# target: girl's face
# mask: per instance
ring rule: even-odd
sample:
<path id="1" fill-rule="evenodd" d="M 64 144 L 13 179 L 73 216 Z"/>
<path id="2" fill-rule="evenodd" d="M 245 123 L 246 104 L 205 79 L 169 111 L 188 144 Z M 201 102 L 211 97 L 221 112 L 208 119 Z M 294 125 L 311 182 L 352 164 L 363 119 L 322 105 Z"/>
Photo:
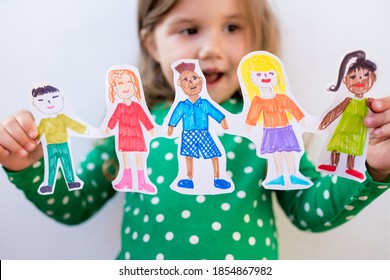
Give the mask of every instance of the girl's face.
<path id="1" fill-rule="evenodd" d="M 358 68 L 351 71 L 346 75 L 344 79 L 344 83 L 350 92 L 354 93 L 356 95 L 361 97 L 367 92 L 371 89 L 376 80 L 376 74 L 371 71 L 362 68 Z"/>
<path id="2" fill-rule="evenodd" d="M 116 92 L 119 98 L 123 99 L 127 99 L 135 95 L 136 89 L 133 83 L 132 79 L 130 75 L 125 74 L 120 78 L 115 79 L 115 86 Z"/>
<path id="3" fill-rule="evenodd" d="M 219 103 L 228 99 L 238 90 L 239 86 L 237 75 L 237 68 L 242 57 L 252 51 L 252 38 L 249 23 L 244 10 L 240 4 L 240 0 L 180 0 L 156 27 L 153 33 L 146 41 L 146 46 L 150 54 L 161 66 L 164 76 L 174 89 L 173 72 L 170 65 L 178 59 L 198 59 L 206 80 L 207 90 L 213 100 Z"/>

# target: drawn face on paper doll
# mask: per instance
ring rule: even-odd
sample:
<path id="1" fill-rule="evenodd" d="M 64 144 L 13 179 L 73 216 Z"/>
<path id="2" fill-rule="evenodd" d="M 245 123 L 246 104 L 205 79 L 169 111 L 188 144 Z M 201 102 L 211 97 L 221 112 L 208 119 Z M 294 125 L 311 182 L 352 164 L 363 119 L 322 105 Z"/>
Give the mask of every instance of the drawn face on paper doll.
<path id="1" fill-rule="evenodd" d="M 180 73 L 179 79 L 178 77 L 177 83 L 182 89 L 185 94 L 189 96 L 195 96 L 199 94 L 201 92 L 203 84 L 203 79 L 194 71 L 195 69 L 195 64 L 193 63 L 189 63 L 183 62 L 178 65 L 174 68 Z"/>
<path id="2" fill-rule="evenodd" d="M 135 85 L 131 76 L 127 74 L 123 74 L 123 76 L 115 78 L 115 89 L 117 94 L 120 99 L 126 99 L 130 98 L 136 94 L 137 89 Z"/>
<path id="3" fill-rule="evenodd" d="M 115 103 L 116 95 L 120 99 L 125 100 L 129 100 L 134 96 L 139 102 L 141 99 L 141 88 L 139 85 L 139 80 L 136 75 L 132 70 L 128 69 L 112 69 L 108 74 L 108 96 L 111 103 Z"/>
<path id="4" fill-rule="evenodd" d="M 251 71 L 250 73 L 252 82 L 257 86 L 260 88 L 271 88 L 277 85 L 278 83 L 277 73 L 275 71 L 271 70 L 272 71 Z"/>
<path id="5" fill-rule="evenodd" d="M 357 69 L 353 69 L 349 70 L 343 81 L 349 91 L 357 95 L 361 95 L 364 94 L 369 91 L 372 87 L 376 80 L 376 74 L 372 71 L 368 69 L 364 68 L 355 68 Z"/>
<path id="6" fill-rule="evenodd" d="M 49 115 L 53 114 L 57 114 L 63 110 L 64 104 L 63 96 L 62 96 L 57 88 L 47 85 L 49 86 L 44 86 L 32 89 L 33 104 L 41 113 Z"/>

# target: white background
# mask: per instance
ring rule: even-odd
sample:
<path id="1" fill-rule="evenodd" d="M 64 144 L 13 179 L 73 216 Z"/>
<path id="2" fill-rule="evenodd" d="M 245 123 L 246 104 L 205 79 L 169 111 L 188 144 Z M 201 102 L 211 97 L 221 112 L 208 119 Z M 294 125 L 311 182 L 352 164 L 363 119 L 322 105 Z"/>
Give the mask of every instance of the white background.
<path id="1" fill-rule="evenodd" d="M 138 45 L 136 33 L 136 0 L 0 0 L 0 120 L 21 109 L 28 108 L 28 90 L 35 81 L 48 80 L 57 85 L 71 100 L 74 109 L 80 117 L 95 126 L 99 126 L 105 114 L 104 77 L 106 71 L 110 66 L 118 64 L 136 64 L 138 55 Z M 335 97 L 324 91 L 325 87 L 336 80 L 340 60 L 347 52 L 359 49 L 365 50 L 368 57 L 378 64 L 378 81 L 374 88 L 376 97 L 389 95 L 390 59 L 389 49 L 390 2 L 386 0 L 328 0 L 324 1 L 300 0 L 274 0 L 274 6 L 282 25 L 283 45 L 282 59 L 287 71 L 293 93 L 308 113 L 318 116 L 331 105 Z M 123 195 L 119 194 L 91 219 L 82 225 L 69 227 L 54 222 L 40 213 L 7 179 L 4 172 L 0 169 L 0 259 L 114 259 L 119 250 Z M 353 220 L 343 226 L 328 232 L 317 234 L 300 232 L 291 225 L 279 208 L 276 209 L 280 240 L 280 258 L 285 259 L 390 259 L 390 193 L 385 193 Z M 92 140 L 73 139 L 72 147 L 77 157 L 87 151 Z M 313 136 L 308 150 L 315 160 L 324 141 L 323 136 Z"/>

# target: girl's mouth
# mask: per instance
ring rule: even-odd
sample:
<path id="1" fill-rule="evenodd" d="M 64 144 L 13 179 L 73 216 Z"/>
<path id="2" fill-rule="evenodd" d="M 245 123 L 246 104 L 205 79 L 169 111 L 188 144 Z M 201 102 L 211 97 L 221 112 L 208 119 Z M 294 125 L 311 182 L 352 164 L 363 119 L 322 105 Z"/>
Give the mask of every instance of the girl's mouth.
<path id="1" fill-rule="evenodd" d="M 207 84 L 210 85 L 214 84 L 218 82 L 219 82 L 223 75 L 223 73 L 219 72 L 208 72 L 210 73 L 205 72 L 204 74 L 206 79 Z"/>
<path id="2" fill-rule="evenodd" d="M 264 83 L 268 83 L 272 80 L 270 79 L 262 79 L 261 82 Z"/>

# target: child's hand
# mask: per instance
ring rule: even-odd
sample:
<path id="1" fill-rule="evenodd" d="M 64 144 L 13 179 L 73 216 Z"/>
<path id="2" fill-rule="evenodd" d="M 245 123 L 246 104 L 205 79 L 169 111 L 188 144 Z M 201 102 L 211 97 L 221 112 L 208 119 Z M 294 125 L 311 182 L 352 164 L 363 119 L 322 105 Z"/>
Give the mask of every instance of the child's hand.
<path id="1" fill-rule="evenodd" d="M 30 112 L 26 111 L 21 111 L 16 114 L 5 119 L 0 125 L 0 164 L 9 169 L 14 171 L 18 171 L 26 168 L 30 166 L 41 158 L 42 158 L 43 154 L 41 146 L 37 144 L 38 131 L 34 121 L 34 118 Z"/>
<path id="2" fill-rule="evenodd" d="M 370 130 L 370 136 L 367 157 L 368 170 L 375 181 L 381 181 L 387 178 L 390 173 L 390 152 L 390 96 L 373 100 L 370 105 L 372 112 L 365 118 L 364 123 Z"/>

